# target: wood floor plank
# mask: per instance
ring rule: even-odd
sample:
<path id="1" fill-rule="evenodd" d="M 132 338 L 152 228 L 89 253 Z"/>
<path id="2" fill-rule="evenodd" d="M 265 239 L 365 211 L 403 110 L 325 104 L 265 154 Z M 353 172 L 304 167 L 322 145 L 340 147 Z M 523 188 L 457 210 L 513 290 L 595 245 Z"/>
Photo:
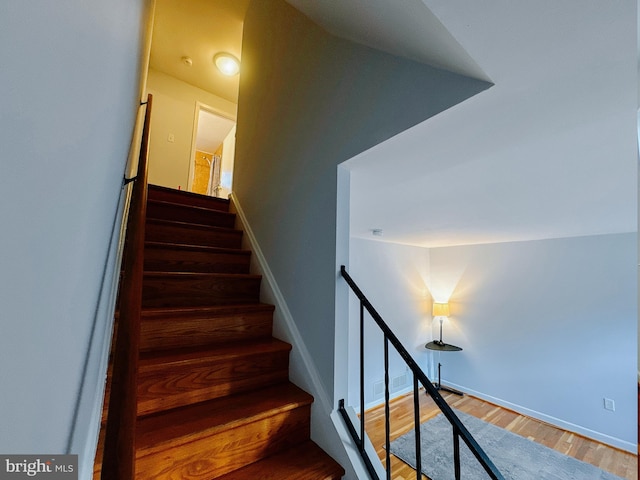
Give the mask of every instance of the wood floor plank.
<path id="1" fill-rule="evenodd" d="M 462 397 L 446 392 L 443 396 L 452 407 L 553 449 L 590 464 L 628 480 L 638 480 L 638 460 L 637 456 L 567 431 L 468 395 Z M 413 417 L 413 395 L 409 394 L 391 401 L 390 410 L 391 414 L 390 427 L 392 441 L 414 428 Z M 380 406 L 365 411 L 365 427 L 371 441 L 383 464 L 385 463 L 384 437 L 385 433 L 384 420 L 384 407 Z M 391 460 L 392 476 L 393 480 L 416 479 L 415 470 L 392 455 Z M 420 399 L 421 424 L 439 414 L 438 406 L 421 390 Z M 423 474 L 422 479 L 430 480 Z"/>

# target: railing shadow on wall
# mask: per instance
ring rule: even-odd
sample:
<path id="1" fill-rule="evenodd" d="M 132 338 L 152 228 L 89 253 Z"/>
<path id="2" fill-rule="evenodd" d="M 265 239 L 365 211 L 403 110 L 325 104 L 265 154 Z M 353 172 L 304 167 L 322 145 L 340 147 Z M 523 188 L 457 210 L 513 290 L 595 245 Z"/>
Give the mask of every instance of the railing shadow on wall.
<path id="1" fill-rule="evenodd" d="M 359 329 L 360 347 L 359 355 L 360 375 L 360 418 L 359 433 L 346 411 L 344 400 L 340 400 L 339 411 L 362 457 L 366 467 L 372 479 L 380 480 L 365 449 L 366 434 L 365 429 L 364 385 L 364 323 L 366 310 L 384 335 L 384 377 L 385 393 L 384 398 L 386 466 L 386 479 L 391 480 L 390 445 L 390 400 L 389 377 L 389 343 L 393 346 L 413 374 L 413 385 L 416 465 L 416 480 L 422 480 L 422 468 L 420 426 L 419 388 L 420 383 L 452 426 L 453 435 L 454 479 L 460 480 L 460 442 L 461 438 L 492 480 L 504 480 L 503 476 L 431 382 L 357 285 L 343 265 L 340 273 L 360 302 L 360 325 Z"/>

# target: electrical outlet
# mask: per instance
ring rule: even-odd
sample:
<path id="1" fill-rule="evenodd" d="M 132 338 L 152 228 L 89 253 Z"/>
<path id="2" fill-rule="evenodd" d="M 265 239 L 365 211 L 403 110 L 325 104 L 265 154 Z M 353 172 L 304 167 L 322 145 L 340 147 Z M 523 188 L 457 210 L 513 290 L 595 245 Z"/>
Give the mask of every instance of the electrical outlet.
<path id="1" fill-rule="evenodd" d="M 614 412 L 615 410 L 615 402 L 613 399 L 605 398 L 604 399 L 604 409 Z"/>
<path id="2" fill-rule="evenodd" d="M 175 142 L 175 138 L 174 133 L 173 135 L 172 133 L 168 135 L 167 141 L 171 143 L 174 143 Z"/>

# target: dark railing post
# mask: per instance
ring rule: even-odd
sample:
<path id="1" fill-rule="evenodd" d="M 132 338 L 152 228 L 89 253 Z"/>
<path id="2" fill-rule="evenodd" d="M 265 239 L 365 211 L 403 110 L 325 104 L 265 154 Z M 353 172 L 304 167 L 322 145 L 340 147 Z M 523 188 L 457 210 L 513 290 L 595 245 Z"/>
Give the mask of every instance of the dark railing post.
<path id="1" fill-rule="evenodd" d="M 460 480 L 461 476 L 460 465 L 460 452 L 459 437 L 458 433 L 455 428 L 453 428 L 454 460 L 455 480 Z"/>
<path id="2" fill-rule="evenodd" d="M 389 375 L 389 355 L 388 340 L 386 336 L 384 338 L 384 362 L 385 374 L 384 378 L 385 382 L 385 437 L 386 459 L 386 476 L 387 480 L 391 480 L 390 439 L 390 402 Z"/>
<path id="3" fill-rule="evenodd" d="M 456 480 L 460 480 L 460 463 L 459 442 L 460 436 L 472 453 L 492 480 L 504 480 L 503 476 L 444 399 L 439 392 L 393 332 L 385 322 L 348 273 L 344 265 L 340 269 L 342 276 L 360 301 L 360 363 L 361 413 L 362 417 L 361 428 L 361 441 L 354 436 L 354 441 L 364 443 L 364 347 L 363 320 L 365 307 L 375 323 L 383 333 L 385 340 L 385 351 L 388 347 L 389 341 L 414 375 L 414 406 L 416 430 L 416 442 L 420 443 L 419 423 L 420 423 L 418 390 L 420 383 L 451 425 L 454 433 L 454 459 L 456 475 Z M 416 472 L 417 478 L 421 479 L 421 449 L 416 447 L 416 458 L 419 464 Z M 385 422 L 389 422 L 388 392 L 385 392 L 385 417 Z M 388 366 L 385 365 L 385 377 L 386 389 L 388 389 Z M 362 446 L 361 451 L 366 462 L 369 460 Z"/>
<path id="4" fill-rule="evenodd" d="M 413 394 L 414 398 L 414 413 L 415 435 L 416 461 L 416 476 L 417 480 L 421 480 L 422 476 L 422 469 L 421 446 L 420 412 L 419 391 L 419 385 L 417 376 L 414 373 L 413 377 L 414 381 L 414 390 Z"/>
<path id="5" fill-rule="evenodd" d="M 344 398 L 339 401 L 339 406 L 338 410 L 343 419 L 352 438 L 356 444 L 358 448 L 362 453 L 362 457 L 366 468 L 372 480 L 380 480 L 373 465 L 368 455 L 364 449 L 364 438 L 362 441 L 358 438 L 358 434 L 353 424 L 350 419 L 345 407 L 344 402 Z M 361 444 L 363 445 L 361 449 Z"/>
<path id="6" fill-rule="evenodd" d="M 364 390 L 364 308 L 362 300 L 360 303 L 360 423 L 361 421 L 360 437 L 362 441 L 361 448 L 361 454 L 364 450 L 365 427 Z"/>

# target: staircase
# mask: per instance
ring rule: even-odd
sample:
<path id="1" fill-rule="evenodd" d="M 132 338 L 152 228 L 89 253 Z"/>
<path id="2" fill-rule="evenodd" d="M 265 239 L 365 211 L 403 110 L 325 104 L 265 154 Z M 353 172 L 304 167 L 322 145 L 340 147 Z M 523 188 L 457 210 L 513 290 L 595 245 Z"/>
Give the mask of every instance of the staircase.
<path id="1" fill-rule="evenodd" d="M 291 345 L 271 337 L 274 306 L 259 303 L 260 276 L 249 274 L 250 252 L 241 249 L 242 231 L 234 229 L 236 216 L 229 212 L 229 201 L 150 185 L 147 208 L 138 389 L 136 440 L 136 480 L 242 479 L 329 480 L 342 478 L 345 471 L 310 439 L 310 412 L 312 397 L 288 381 L 288 362 Z M 99 478 L 99 463 L 94 478 Z"/>

